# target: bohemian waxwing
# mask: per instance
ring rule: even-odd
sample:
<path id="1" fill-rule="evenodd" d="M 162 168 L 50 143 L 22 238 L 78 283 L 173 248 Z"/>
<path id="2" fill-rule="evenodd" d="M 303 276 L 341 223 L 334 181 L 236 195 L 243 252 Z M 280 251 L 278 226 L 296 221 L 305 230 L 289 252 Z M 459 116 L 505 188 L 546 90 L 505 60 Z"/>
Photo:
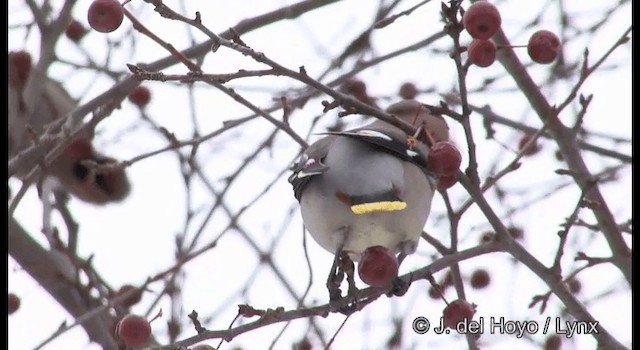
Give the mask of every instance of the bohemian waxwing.
<path id="1" fill-rule="evenodd" d="M 91 143 L 94 131 L 90 131 L 76 138 L 63 153 L 46 169 L 47 175 L 56 178 L 61 185 L 71 194 L 84 201 L 96 204 L 104 204 L 123 200 L 130 193 L 130 184 L 124 170 L 119 169 L 109 172 L 99 173 L 81 163 L 87 160 L 103 165 L 116 162 L 116 160 L 105 156 L 95 151 Z M 10 159 L 30 146 L 32 138 L 27 126 L 38 135 L 44 132 L 49 123 L 53 122 L 57 119 L 66 117 L 77 107 L 77 103 L 67 92 L 61 84 L 47 77 L 43 83 L 42 94 L 35 104 L 31 113 L 28 113 L 22 97 L 24 86 L 29 75 L 30 67 L 14 67 L 9 58 L 8 111 L 8 154 Z M 31 169 L 17 168 L 15 175 L 19 178 L 24 178 Z"/>
<path id="2" fill-rule="evenodd" d="M 429 146 L 410 137 L 399 128 L 378 119 L 369 125 L 344 132 L 331 132 L 310 146 L 295 165 L 289 180 L 300 203 L 302 215 L 306 228 L 317 243 L 334 255 L 343 242 L 343 249 L 355 261 L 359 261 L 361 254 L 370 246 L 384 246 L 394 254 L 402 253 L 406 255 L 415 252 L 421 233 L 429 214 L 437 178 L 429 170 L 426 163 Z M 415 100 L 404 100 L 388 107 L 387 112 L 416 127 L 423 125 L 436 142 L 449 140 L 449 129 L 443 117 L 430 114 L 425 106 Z"/>

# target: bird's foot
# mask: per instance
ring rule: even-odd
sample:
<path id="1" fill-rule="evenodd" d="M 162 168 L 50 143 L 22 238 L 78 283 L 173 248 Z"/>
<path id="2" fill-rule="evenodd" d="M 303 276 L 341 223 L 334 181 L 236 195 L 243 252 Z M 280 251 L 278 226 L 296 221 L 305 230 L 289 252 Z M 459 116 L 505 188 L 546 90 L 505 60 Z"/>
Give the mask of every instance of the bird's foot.
<path id="1" fill-rule="evenodd" d="M 334 302 L 342 298 L 342 293 L 340 289 L 340 286 L 345 276 L 344 272 L 340 270 L 340 261 L 341 249 L 336 252 L 334 259 L 326 284 L 329 294 L 329 299 L 330 303 Z"/>
<path id="2" fill-rule="evenodd" d="M 386 294 L 388 297 L 395 296 L 401 296 L 405 294 L 408 290 L 412 282 L 412 277 L 409 278 L 409 280 L 405 280 L 397 276 L 392 282 L 390 287 Z M 408 255 L 414 253 L 416 249 L 416 243 L 412 241 L 406 241 L 400 243 L 398 249 L 400 252 L 397 257 L 398 263 L 398 267 Z"/>
<path id="3" fill-rule="evenodd" d="M 391 286 L 386 294 L 388 297 L 395 296 L 403 296 L 408 290 L 411 284 L 412 280 L 411 278 L 407 281 L 406 282 L 403 278 L 397 277 L 392 281 Z"/>
<path id="4" fill-rule="evenodd" d="M 339 310 L 342 314 L 347 315 L 351 314 L 358 309 L 358 290 L 355 284 L 355 277 L 354 279 L 355 269 L 354 264 L 347 253 L 343 251 L 341 255 L 340 264 L 340 270 L 346 274 L 348 285 L 348 289 L 346 297 L 350 298 L 352 300 L 347 305 L 340 308 Z"/>
<path id="5" fill-rule="evenodd" d="M 329 293 L 330 304 L 334 304 L 343 298 L 340 286 L 346 275 L 348 286 L 346 297 L 352 299 L 348 304 L 337 308 L 338 311 L 346 315 L 353 313 L 357 308 L 357 294 L 358 290 L 355 284 L 354 272 L 355 270 L 353 262 L 345 251 L 339 250 L 335 255 L 333 265 L 327 280 L 327 286 Z"/>

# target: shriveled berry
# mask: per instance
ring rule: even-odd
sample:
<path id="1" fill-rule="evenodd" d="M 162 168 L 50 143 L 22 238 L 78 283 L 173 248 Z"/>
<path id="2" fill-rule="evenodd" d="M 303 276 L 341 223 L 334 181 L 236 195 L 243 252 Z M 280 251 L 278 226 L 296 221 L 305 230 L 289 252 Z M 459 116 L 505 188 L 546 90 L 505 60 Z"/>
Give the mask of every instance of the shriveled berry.
<path id="1" fill-rule="evenodd" d="M 455 176 L 443 175 L 442 175 L 438 177 L 437 189 L 440 191 L 443 191 L 454 186 L 457 182 L 457 178 Z"/>
<path id="2" fill-rule="evenodd" d="M 370 286 L 379 287 L 383 287 L 389 285 L 394 278 L 397 277 L 399 266 L 396 256 L 387 248 L 382 246 L 374 246 L 366 249 L 362 254 L 361 260 L 358 265 L 358 272 L 361 280 Z"/>
<path id="3" fill-rule="evenodd" d="M 401 85 L 399 92 L 400 97 L 404 99 L 413 99 L 417 96 L 418 92 L 417 88 L 416 88 L 415 84 L 414 84 L 410 82 L 406 82 Z"/>
<path id="4" fill-rule="evenodd" d="M 580 292 L 582 288 L 582 284 L 581 283 L 578 279 L 574 278 L 572 278 L 567 282 L 567 286 L 571 293 L 576 294 Z"/>
<path id="5" fill-rule="evenodd" d="M 496 61 L 497 48 L 496 44 L 491 40 L 476 39 L 472 41 L 467 50 L 469 61 L 475 65 L 481 67 L 487 67 L 492 65 Z"/>
<path id="6" fill-rule="evenodd" d="M 475 312 L 475 306 L 462 299 L 458 299 L 453 301 L 446 306 L 443 312 L 444 321 L 444 325 L 455 330 L 458 323 L 464 320 L 471 320 Z"/>
<path id="7" fill-rule="evenodd" d="M 23 51 L 10 52 L 8 59 L 10 64 L 8 77 L 9 85 L 16 88 L 23 88 L 28 78 L 32 68 L 32 57 L 27 51 Z"/>
<path id="8" fill-rule="evenodd" d="M 443 141 L 435 143 L 428 152 L 428 163 L 431 169 L 439 176 L 455 176 L 461 164 L 461 155 L 456 146 L 451 141 Z"/>
<path id="9" fill-rule="evenodd" d="M 80 22 L 76 20 L 72 20 L 72 21 L 67 27 L 65 33 L 68 38 L 73 41 L 76 42 L 80 41 L 84 36 L 87 32 L 87 30 Z"/>
<path id="10" fill-rule="evenodd" d="M 344 82 L 343 87 L 343 91 L 346 93 L 356 96 L 367 96 L 367 88 L 365 83 L 361 80 L 354 78 L 353 78 Z"/>
<path id="11" fill-rule="evenodd" d="M 430 286 L 428 290 L 428 295 L 433 299 L 440 299 L 441 295 L 440 291 L 435 287 L 434 286 Z"/>
<path id="12" fill-rule="evenodd" d="M 115 31 L 122 24 L 124 16 L 124 12 L 120 3 L 116 0 L 94 0 L 88 10 L 88 22 L 90 26 L 98 32 L 107 33 Z"/>
<path id="13" fill-rule="evenodd" d="M 136 304 L 141 300 L 142 296 L 142 290 L 139 289 L 131 285 L 128 284 L 124 285 L 115 293 L 114 298 L 118 298 L 126 294 L 126 296 L 118 302 L 122 306 L 127 308 L 132 306 Z"/>
<path id="14" fill-rule="evenodd" d="M 524 156 L 530 156 L 535 154 L 539 152 L 541 148 L 538 144 L 537 141 L 532 142 L 531 144 L 527 146 L 527 145 L 532 138 L 532 135 L 528 134 L 522 137 L 519 142 L 518 146 L 519 150 L 523 155 Z"/>
<path id="15" fill-rule="evenodd" d="M 490 281 L 490 276 L 488 272 L 486 270 L 482 269 L 478 269 L 473 272 L 470 279 L 470 283 L 472 287 L 476 289 L 480 289 L 484 288 L 489 285 Z"/>
<path id="16" fill-rule="evenodd" d="M 463 15 L 463 24 L 468 33 L 475 39 L 489 39 L 500 29 L 501 23 L 501 16 L 497 8 L 492 4 L 486 1 L 477 1 L 470 6 Z"/>
<path id="17" fill-rule="evenodd" d="M 528 54 L 535 63 L 548 64 L 554 61 L 558 57 L 561 46 L 560 40 L 556 34 L 547 30 L 539 30 L 530 37 L 527 47 Z"/>
<path id="18" fill-rule="evenodd" d="M 13 293 L 8 293 L 8 314 L 10 315 L 14 313 L 19 309 L 20 305 L 20 298 L 16 295 Z"/>
<path id="19" fill-rule="evenodd" d="M 125 345 L 134 347 L 136 346 L 140 346 L 148 342 L 151 334 L 151 328 L 149 322 L 144 318 L 140 316 L 129 314 L 119 321 L 116 327 L 116 332 L 117 338 L 121 340 Z"/>
<path id="20" fill-rule="evenodd" d="M 144 86 L 138 86 L 129 94 L 128 98 L 130 102 L 141 108 L 143 108 L 150 102 L 151 94 L 149 89 Z"/>

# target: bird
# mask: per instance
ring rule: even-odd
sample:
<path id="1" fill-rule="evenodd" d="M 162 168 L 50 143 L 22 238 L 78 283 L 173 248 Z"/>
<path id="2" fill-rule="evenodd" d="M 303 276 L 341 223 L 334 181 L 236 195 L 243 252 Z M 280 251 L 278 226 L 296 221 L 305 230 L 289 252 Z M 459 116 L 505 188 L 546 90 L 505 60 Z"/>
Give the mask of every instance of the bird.
<path id="1" fill-rule="evenodd" d="M 95 150 L 92 144 L 93 130 L 89 130 L 77 136 L 63 152 L 45 170 L 46 176 L 75 197 L 89 203 L 100 205 L 122 201 L 129 195 L 131 187 L 126 171 L 113 165 L 118 161 Z M 9 53 L 8 106 L 8 155 L 10 159 L 29 147 L 32 141 L 32 134 L 41 135 L 49 124 L 60 118 L 66 118 L 77 106 L 77 101 L 73 99 L 59 82 L 49 77 L 44 78 L 41 94 L 30 111 L 25 104 L 22 95 L 31 70 L 30 56 L 25 52 Z M 30 170 L 23 166 L 16 169 L 15 176 L 23 180 Z M 93 163 L 99 166 L 90 167 L 87 163 Z M 15 57 L 21 57 L 20 62 Z M 52 148 L 48 147 L 47 152 Z"/>
<path id="2" fill-rule="evenodd" d="M 377 119 L 368 125 L 345 131 L 325 132 L 324 136 L 309 146 L 292 167 L 292 173 L 288 180 L 293 188 L 295 198 L 299 201 L 302 218 L 306 229 L 316 242 L 327 251 L 336 255 L 343 251 L 354 261 L 358 262 L 369 247 L 379 246 L 387 248 L 391 254 L 405 256 L 415 252 L 424 226 L 428 218 L 438 178 L 429 168 L 427 161 L 429 145 L 390 123 Z M 403 100 L 387 107 L 386 112 L 417 128 L 422 127 L 429 135 L 431 142 L 449 141 L 449 128 L 443 116 L 432 114 L 426 106 L 415 100 Z"/>

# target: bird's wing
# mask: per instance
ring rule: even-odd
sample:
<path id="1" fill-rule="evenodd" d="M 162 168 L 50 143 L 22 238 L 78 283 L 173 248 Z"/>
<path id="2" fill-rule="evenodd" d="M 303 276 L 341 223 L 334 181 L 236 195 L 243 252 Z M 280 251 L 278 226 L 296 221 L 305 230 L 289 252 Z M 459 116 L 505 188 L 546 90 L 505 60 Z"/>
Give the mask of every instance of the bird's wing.
<path id="1" fill-rule="evenodd" d="M 331 136 L 344 136 L 370 144 L 375 148 L 380 151 L 386 152 L 405 161 L 412 163 L 417 166 L 426 173 L 430 174 L 427 165 L 426 145 L 410 137 L 400 129 L 385 123 L 383 124 L 377 122 L 367 126 L 347 131 L 335 132 L 324 133 Z"/>

